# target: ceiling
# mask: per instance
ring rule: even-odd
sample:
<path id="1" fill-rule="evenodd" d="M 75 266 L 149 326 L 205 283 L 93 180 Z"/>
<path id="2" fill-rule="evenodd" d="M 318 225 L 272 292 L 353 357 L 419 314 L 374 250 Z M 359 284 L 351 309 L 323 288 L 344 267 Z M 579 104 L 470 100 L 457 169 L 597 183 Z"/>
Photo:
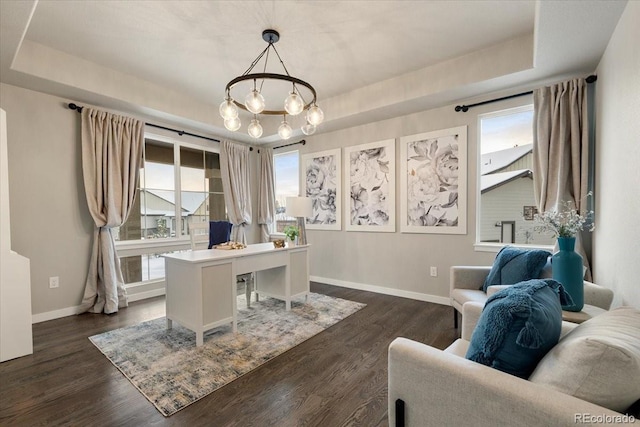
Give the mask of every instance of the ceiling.
<path id="1" fill-rule="evenodd" d="M 474 97 L 537 84 L 571 75 L 593 73 L 627 1 L 320 1 L 24 1 L 0 0 L 0 81 L 60 96 L 72 100 L 137 115 L 143 118 L 254 144 L 280 141 L 275 131 L 281 118 L 273 117 L 265 125 L 265 136 L 256 142 L 245 133 L 250 116 L 242 116 L 243 128 L 235 133 L 227 132 L 217 111 L 227 82 L 245 71 L 266 45 L 260 36 L 264 29 L 273 28 L 282 35 L 276 46 L 290 74 L 312 84 L 318 93 L 318 103 L 325 111 L 325 120 L 317 132 L 330 131 L 470 99 Z M 267 71 L 282 73 L 280 65 L 271 57 Z"/>

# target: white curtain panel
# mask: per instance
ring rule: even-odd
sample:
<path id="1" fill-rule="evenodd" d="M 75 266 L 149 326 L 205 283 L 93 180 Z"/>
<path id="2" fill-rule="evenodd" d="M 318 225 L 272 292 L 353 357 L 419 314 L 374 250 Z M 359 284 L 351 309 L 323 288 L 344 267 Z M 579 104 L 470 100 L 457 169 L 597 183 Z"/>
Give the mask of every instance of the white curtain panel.
<path id="1" fill-rule="evenodd" d="M 144 137 L 144 123 L 138 120 L 84 107 L 82 111 L 82 157 L 84 184 L 88 207 L 95 224 L 92 250 L 81 310 L 96 313 L 115 313 L 119 309 L 128 305 L 120 263 L 116 252 L 114 239 L 111 231 L 113 227 L 121 226 L 126 220 L 134 203 L 138 183 Z"/>
<path id="2" fill-rule="evenodd" d="M 250 186 L 250 176 L 249 147 L 227 141 L 221 141 L 220 162 L 224 196 L 228 216 L 229 220 L 233 225 L 231 236 L 231 240 L 247 244 L 245 230 L 251 224 L 252 214 Z"/>
<path id="3" fill-rule="evenodd" d="M 260 174 L 258 200 L 258 224 L 260 225 L 261 237 L 261 242 L 269 242 L 270 238 L 270 226 L 273 221 L 275 210 L 275 200 L 273 156 L 273 150 L 270 148 L 260 148 Z"/>
<path id="4" fill-rule="evenodd" d="M 534 133 L 533 156 L 534 191 L 539 211 L 543 212 L 547 210 L 562 209 L 561 201 L 572 202 L 582 215 L 586 215 L 589 165 L 587 96 L 585 79 L 576 79 L 537 89 L 533 91 L 534 105 Z M 591 280 L 589 263 L 578 233 L 576 241 L 576 251 L 581 254 L 586 268 L 585 279 Z"/>

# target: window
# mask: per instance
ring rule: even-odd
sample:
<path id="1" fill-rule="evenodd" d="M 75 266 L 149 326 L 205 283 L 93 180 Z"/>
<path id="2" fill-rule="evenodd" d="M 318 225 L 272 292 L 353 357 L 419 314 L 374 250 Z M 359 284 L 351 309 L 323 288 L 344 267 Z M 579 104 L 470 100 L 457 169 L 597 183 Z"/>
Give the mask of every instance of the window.
<path id="1" fill-rule="evenodd" d="M 127 220 L 122 226 L 114 230 L 114 237 L 118 242 L 118 249 L 124 278 L 126 284 L 158 280 L 164 278 L 164 262 L 162 254 L 188 247 L 188 224 L 192 221 L 202 222 L 212 220 L 226 220 L 226 215 L 218 153 L 198 146 L 188 145 L 166 138 L 147 135 L 145 140 L 138 192 L 135 203 Z"/>
<path id="2" fill-rule="evenodd" d="M 485 242 L 513 244 L 553 245 L 553 238 L 534 231 L 534 216 L 537 211 L 533 186 L 533 105 L 496 112 L 479 116 L 480 138 L 480 157 L 479 178 L 480 196 L 478 206 L 478 220 L 477 239 L 480 243 Z"/>
<path id="3" fill-rule="evenodd" d="M 296 225 L 296 218 L 286 216 L 286 197 L 297 197 L 299 194 L 299 155 L 298 150 L 286 153 L 274 155 L 274 169 L 276 216 L 276 227 L 275 231 L 281 233 L 287 225 Z"/>

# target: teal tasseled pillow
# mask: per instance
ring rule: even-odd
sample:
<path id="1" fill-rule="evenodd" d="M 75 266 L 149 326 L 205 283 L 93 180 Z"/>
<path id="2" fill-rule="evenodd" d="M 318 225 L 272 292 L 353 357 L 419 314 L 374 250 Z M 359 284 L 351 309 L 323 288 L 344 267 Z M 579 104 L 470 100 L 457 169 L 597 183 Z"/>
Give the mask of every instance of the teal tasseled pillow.
<path id="1" fill-rule="evenodd" d="M 538 250 L 522 249 L 510 246 L 505 246 L 498 253 L 491 269 L 482 286 L 482 290 L 486 293 L 489 286 L 498 285 L 510 285 L 524 281 L 540 278 L 541 273 L 547 262 L 547 258 L 551 256 L 551 253 L 543 250 Z"/>
<path id="2" fill-rule="evenodd" d="M 562 321 L 562 304 L 571 304 L 570 297 L 563 289 L 561 284 L 551 279 L 536 279 L 518 283 L 502 290 L 491 296 L 486 303 L 471 339 L 466 358 L 525 379 L 531 374 L 539 362 L 549 350 L 557 344 L 560 336 Z"/>

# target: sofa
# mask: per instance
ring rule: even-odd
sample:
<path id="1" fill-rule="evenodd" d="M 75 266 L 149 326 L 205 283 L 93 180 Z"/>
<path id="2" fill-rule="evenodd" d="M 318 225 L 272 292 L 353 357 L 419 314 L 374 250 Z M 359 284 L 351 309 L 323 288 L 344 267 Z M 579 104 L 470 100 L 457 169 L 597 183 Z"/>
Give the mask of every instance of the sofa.
<path id="1" fill-rule="evenodd" d="M 454 311 L 454 326 L 458 328 L 458 313 L 461 313 L 464 303 L 473 301 L 474 302 L 484 303 L 491 294 L 502 288 L 499 286 L 490 286 L 485 293 L 482 289 L 483 283 L 491 270 L 492 266 L 452 266 L 450 270 L 450 301 Z M 603 287 L 584 280 L 584 299 L 585 305 L 582 311 L 585 319 L 602 313 L 610 308 L 614 295 L 612 290 Z M 541 277 L 551 277 L 551 270 L 549 265 L 542 270 Z"/>
<path id="2" fill-rule="evenodd" d="M 621 423 L 640 424 L 634 417 L 564 393 L 547 384 L 531 382 L 543 364 L 552 366 L 556 363 L 554 351 L 564 343 L 573 344 L 572 337 L 580 337 L 580 331 L 590 331 L 598 323 L 607 325 L 605 317 L 616 317 L 618 310 L 611 311 L 581 324 L 562 322 L 561 339 L 538 364 L 536 370 L 527 380 L 472 361 L 465 358 L 472 334 L 484 306 L 483 302 L 467 302 L 462 307 L 462 320 L 461 337 L 443 351 L 405 338 L 396 338 L 390 345 L 388 351 L 388 410 L 390 426 L 460 426 L 464 425 L 483 426 L 565 426 L 578 424 L 589 425 L 606 425 Z M 630 385 L 633 389 L 632 398 L 637 399 L 640 376 L 640 338 L 640 310 L 625 308 L 634 316 L 632 321 L 623 320 L 633 326 L 630 353 L 636 352 L 635 357 L 623 359 L 632 362 L 631 370 L 625 365 L 621 373 L 629 375 Z M 604 333 L 616 335 L 615 318 L 612 327 Z M 606 348 L 616 356 L 620 356 L 619 349 Z M 594 345 L 589 339 L 583 340 L 588 345 Z M 609 371 L 605 371 L 604 376 L 610 376 Z M 575 360 L 580 361 L 580 354 Z"/>

